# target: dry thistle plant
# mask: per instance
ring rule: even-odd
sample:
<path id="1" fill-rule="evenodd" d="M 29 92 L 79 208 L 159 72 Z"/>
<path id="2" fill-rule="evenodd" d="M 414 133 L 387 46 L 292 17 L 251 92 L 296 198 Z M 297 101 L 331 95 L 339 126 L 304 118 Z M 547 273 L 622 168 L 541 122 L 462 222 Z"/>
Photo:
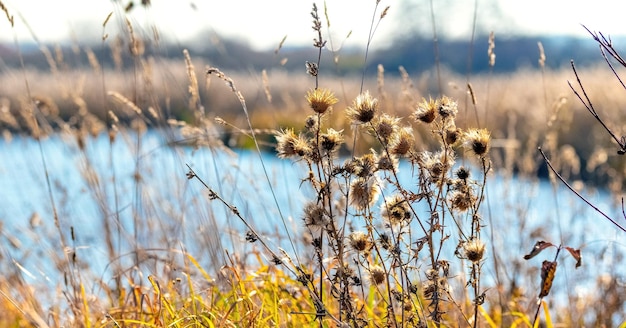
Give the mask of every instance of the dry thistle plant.
<path id="1" fill-rule="evenodd" d="M 359 327 L 369 323 L 367 299 L 371 297 L 382 303 L 378 306 L 388 324 L 394 326 L 401 322 L 417 325 L 432 323 L 443 324 L 452 317 L 461 318 L 468 323 L 478 321 L 478 308 L 483 303 L 485 290 L 480 285 L 481 269 L 485 253 L 485 243 L 481 238 L 481 229 L 485 226 L 478 211 L 483 199 L 485 179 L 490 167 L 488 156 L 490 137 L 488 131 L 481 129 L 460 130 L 456 126 L 457 102 L 447 97 L 424 100 L 415 107 L 413 119 L 428 128 L 441 147 L 435 151 L 419 151 L 413 137 L 413 127 L 399 118 L 382 112 L 378 99 L 366 91 L 357 96 L 345 112 L 357 134 L 363 132 L 372 135 L 379 143 L 377 149 L 365 154 L 355 154 L 350 158 L 340 158 L 338 150 L 344 147 L 344 132 L 326 126 L 325 117 L 337 99 L 329 89 L 314 89 L 307 93 L 306 98 L 312 114 L 306 119 L 304 131 L 297 132 L 289 128 L 276 133 L 278 157 L 293 159 L 304 164 L 308 172 L 303 178 L 313 192 L 313 196 L 305 206 L 302 216 L 315 258 L 301 282 L 316 294 L 314 299 L 323 301 L 324 309 L 334 309 L 333 317 L 350 326 Z M 468 277 L 465 286 L 470 288 L 474 301 L 469 314 L 451 289 L 455 276 L 464 276 L 462 267 L 468 265 Z M 471 168 L 454 166 L 456 158 L 465 154 L 476 159 L 481 176 L 478 181 L 471 178 Z M 399 177 L 399 161 L 410 162 L 414 174 L 408 182 Z M 458 263 L 454 262 L 448 244 L 455 240 Z M 326 314 L 317 312 L 316 317 L 321 320 Z"/>

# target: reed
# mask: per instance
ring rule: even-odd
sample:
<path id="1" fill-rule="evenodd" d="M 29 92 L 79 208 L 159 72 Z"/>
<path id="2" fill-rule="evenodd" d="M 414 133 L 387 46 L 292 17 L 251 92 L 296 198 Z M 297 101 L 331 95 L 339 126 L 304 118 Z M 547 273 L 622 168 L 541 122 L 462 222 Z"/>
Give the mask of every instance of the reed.
<path id="1" fill-rule="evenodd" d="M 362 75 L 338 77 L 326 72 L 324 55 L 339 65 L 341 47 L 334 47 L 326 3 L 322 14 L 312 5 L 313 50 L 302 72 L 284 72 L 278 62 L 257 73 L 229 72 L 196 59 L 192 50 L 183 50 L 177 60 L 168 60 L 148 50 L 160 43 L 158 31 L 146 35 L 131 16 L 136 6 L 118 3 L 103 23 L 102 47 L 110 50 L 114 68 L 101 65 L 91 48 L 77 47 L 74 55 L 83 59 L 76 68 L 63 49 L 38 45 L 49 66 L 47 73 L 23 66 L 1 74 L 0 127 L 7 153 L 16 142 L 23 152 L 8 153 L 6 163 L 18 162 L 19 168 L 0 166 L 0 179 L 8 173 L 21 179 L 15 191 L 0 190 L 0 201 L 17 193 L 33 201 L 32 209 L 23 200 L 0 212 L 1 230 L 0 325 L 16 327 L 380 327 L 617 326 L 626 309 L 619 267 L 624 251 L 620 241 L 589 235 L 596 226 L 623 233 L 621 195 L 625 167 L 618 154 L 624 153 L 620 112 L 606 109 L 626 105 L 621 79 L 612 63 L 624 64 L 618 50 L 601 33 L 591 33 L 609 67 L 550 69 L 540 43 L 537 69 L 520 70 L 512 75 L 455 75 L 437 63 L 436 77 L 416 76 L 404 69 L 378 66 L 376 76 L 365 73 L 377 29 L 394 9 L 377 0 L 372 6 L 368 43 L 364 46 Z M 590 199 L 590 186 L 605 186 L 615 201 L 616 215 Z M 548 211 L 536 204 L 545 200 L 532 195 L 545 178 L 552 179 L 553 196 Z M 495 67 L 495 34 L 490 35 L 485 60 Z M 557 191 L 562 182 L 576 194 L 566 200 Z M 55 172 L 59 160 L 72 163 L 70 172 Z M 435 15 L 431 11 L 435 51 L 438 55 Z M 581 216 L 564 217 L 565 207 L 574 208 Z M 10 26 L 15 25 L 9 9 L 0 2 Z M 280 158 L 279 169 L 270 165 L 268 154 Z M 112 24 L 120 26 L 120 35 L 108 36 Z M 510 187 L 516 178 L 528 181 L 523 187 Z M 605 84 L 606 77 L 617 77 L 618 83 Z M 274 52 L 283 52 L 284 37 Z M 84 213 L 75 204 L 88 204 Z M 147 11 L 151 2 L 141 1 Z"/>

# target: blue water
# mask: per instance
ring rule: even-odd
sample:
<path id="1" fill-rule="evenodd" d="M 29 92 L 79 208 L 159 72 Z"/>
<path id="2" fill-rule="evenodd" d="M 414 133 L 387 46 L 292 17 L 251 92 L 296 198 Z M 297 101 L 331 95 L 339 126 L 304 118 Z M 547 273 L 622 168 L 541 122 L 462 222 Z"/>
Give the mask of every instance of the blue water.
<path id="1" fill-rule="evenodd" d="M 186 179 L 187 164 L 229 204 L 235 206 L 272 247 L 282 247 L 293 257 L 302 255 L 302 205 L 314 195 L 306 184 L 301 182 L 309 172 L 302 164 L 251 151 L 226 151 L 219 149 L 168 146 L 169 142 L 181 138 L 163 133 L 149 132 L 138 139 L 136 135 L 122 135 L 111 145 L 106 136 L 87 139 L 85 151 L 79 149 L 73 137 L 56 135 L 41 141 L 17 137 L 9 142 L 0 141 L 0 214 L 3 254 L 12 260 L 2 262 L 2 269 L 22 272 L 28 281 L 64 284 L 53 259 L 75 251 L 80 263 L 94 276 L 110 281 L 113 266 L 131 267 L 140 256 L 131 251 L 138 249 L 150 250 L 148 255 L 162 259 L 184 249 L 206 265 L 220 267 L 225 255 L 218 246 L 242 255 L 258 246 L 244 242 L 245 225 L 220 202 L 208 199 L 208 194 L 199 181 Z M 624 251 L 619 232 L 565 188 L 535 179 L 503 177 L 496 173 L 489 174 L 485 200 L 481 214 L 486 225 L 482 235 L 489 241 L 485 269 L 485 285 L 496 280 L 496 272 L 491 264 L 494 258 L 505 264 L 498 273 L 501 280 L 512 279 L 528 286 L 528 295 L 534 295 L 539 283 L 539 273 L 533 277 L 520 277 L 518 272 L 526 272 L 529 267 L 539 268 L 544 259 L 552 259 L 552 251 L 529 261 L 521 259 L 539 239 L 583 249 L 584 269 L 574 270 L 574 259 L 563 256 L 559 269 L 567 273 L 559 276 L 554 287 L 572 293 L 587 293 L 589 286 L 578 282 L 585 280 L 592 281 L 605 273 L 615 274 L 614 253 Z M 601 192 L 586 190 L 585 195 L 599 207 L 614 217 L 619 217 L 618 207 L 609 196 Z M 404 185 L 416 184 L 410 166 L 402 162 L 399 175 Z M 106 244 L 105 224 L 109 225 L 115 252 L 125 255 L 115 259 L 109 258 Z M 148 274 L 170 269 L 155 265 L 144 268 Z M 44 168 L 45 159 L 53 196 L 51 201 Z M 58 214 L 59 228 L 54 225 L 52 202 Z M 295 250 L 286 239 L 287 232 L 295 241 Z M 66 241 L 65 254 L 58 235 L 63 235 Z M 426 208 L 418 208 L 418 215 L 428 216 Z M 89 183 L 89 176 L 97 176 L 97 183 Z M 33 214 L 40 218 L 41 224 L 32 221 Z M 448 226 L 450 232 L 455 233 L 454 227 Z"/>

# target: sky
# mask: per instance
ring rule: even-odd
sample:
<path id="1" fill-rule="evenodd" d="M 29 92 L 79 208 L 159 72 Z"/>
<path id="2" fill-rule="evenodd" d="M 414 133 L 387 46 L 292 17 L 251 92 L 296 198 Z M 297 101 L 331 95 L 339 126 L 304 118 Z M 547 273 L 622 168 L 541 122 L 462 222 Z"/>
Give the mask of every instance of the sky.
<path id="1" fill-rule="evenodd" d="M 151 35 L 153 26 L 157 28 L 161 39 L 182 44 L 210 39 L 216 34 L 222 37 L 234 37 L 247 42 L 256 49 L 274 49 L 286 35 L 285 46 L 300 46 L 310 44 L 315 35 L 311 28 L 312 0 L 153 0 L 148 8 L 143 7 L 140 0 L 135 0 L 135 7 L 127 15 L 136 30 Z M 623 18 L 626 8 L 626 1 L 618 0 L 444 0 L 432 0 L 437 30 L 441 37 L 470 39 L 475 5 L 478 9 L 476 19 L 478 29 L 487 33 L 494 30 L 496 36 L 523 35 L 563 35 L 589 37 L 582 24 L 594 31 L 601 31 L 606 35 L 621 36 L 626 34 L 626 24 Z M 10 14 L 16 18 L 12 28 L 4 16 L 0 16 L 0 42 L 13 42 L 15 36 L 22 43 L 34 41 L 57 43 L 73 40 L 100 42 L 104 34 L 114 35 L 125 20 L 123 7 L 132 0 L 2 0 Z M 432 33 L 429 0 L 381 0 L 377 9 L 375 0 L 318 0 L 317 4 L 324 26 L 324 38 L 331 37 L 336 48 L 341 45 L 365 46 L 373 17 L 376 23 L 383 8 L 390 6 L 389 13 L 378 25 L 373 41 L 374 45 L 385 46 L 394 38 L 407 33 Z M 110 12 L 115 13 L 103 29 L 103 23 Z M 329 29 L 324 13 L 324 3 L 328 9 Z"/>

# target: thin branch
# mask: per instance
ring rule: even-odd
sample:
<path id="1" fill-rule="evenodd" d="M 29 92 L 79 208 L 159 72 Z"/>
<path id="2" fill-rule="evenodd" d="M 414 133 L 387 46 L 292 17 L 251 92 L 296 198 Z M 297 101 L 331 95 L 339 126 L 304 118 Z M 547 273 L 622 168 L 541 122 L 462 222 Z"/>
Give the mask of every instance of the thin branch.
<path id="1" fill-rule="evenodd" d="M 624 232 L 626 232 L 626 229 L 594 205 L 578 192 L 560 175 L 552 165 L 550 161 L 546 155 L 539 146 L 538 149 L 544 159 L 550 170 L 556 175 L 559 180 L 564 183 L 566 187 L 582 200 L 588 205 L 601 215 L 608 220 L 619 229 Z"/>
<path id="2" fill-rule="evenodd" d="M 604 47 L 600 47 L 600 51 L 607 64 L 624 89 L 626 89 L 626 86 L 616 71 L 608 58 L 604 49 L 602 48 Z"/>
<path id="3" fill-rule="evenodd" d="M 626 143 L 623 138 L 619 140 L 617 137 L 608 127 L 599 116 L 596 111 L 589 97 L 588 96 L 580 79 L 573 60 L 571 60 L 571 66 L 576 77 L 577 82 L 580 87 L 585 99 L 584 101 L 580 94 L 572 85 L 568 80 L 568 85 L 581 102 L 591 114 L 603 127 L 616 142 L 620 147 L 618 154 L 623 154 L 626 150 Z"/>
<path id="4" fill-rule="evenodd" d="M 590 34 L 596 42 L 598 42 L 600 46 L 606 50 L 611 56 L 623 66 L 626 67 L 626 60 L 623 59 L 615 49 L 609 35 L 608 39 L 600 32 L 593 32 L 584 25 L 582 25 Z"/>

